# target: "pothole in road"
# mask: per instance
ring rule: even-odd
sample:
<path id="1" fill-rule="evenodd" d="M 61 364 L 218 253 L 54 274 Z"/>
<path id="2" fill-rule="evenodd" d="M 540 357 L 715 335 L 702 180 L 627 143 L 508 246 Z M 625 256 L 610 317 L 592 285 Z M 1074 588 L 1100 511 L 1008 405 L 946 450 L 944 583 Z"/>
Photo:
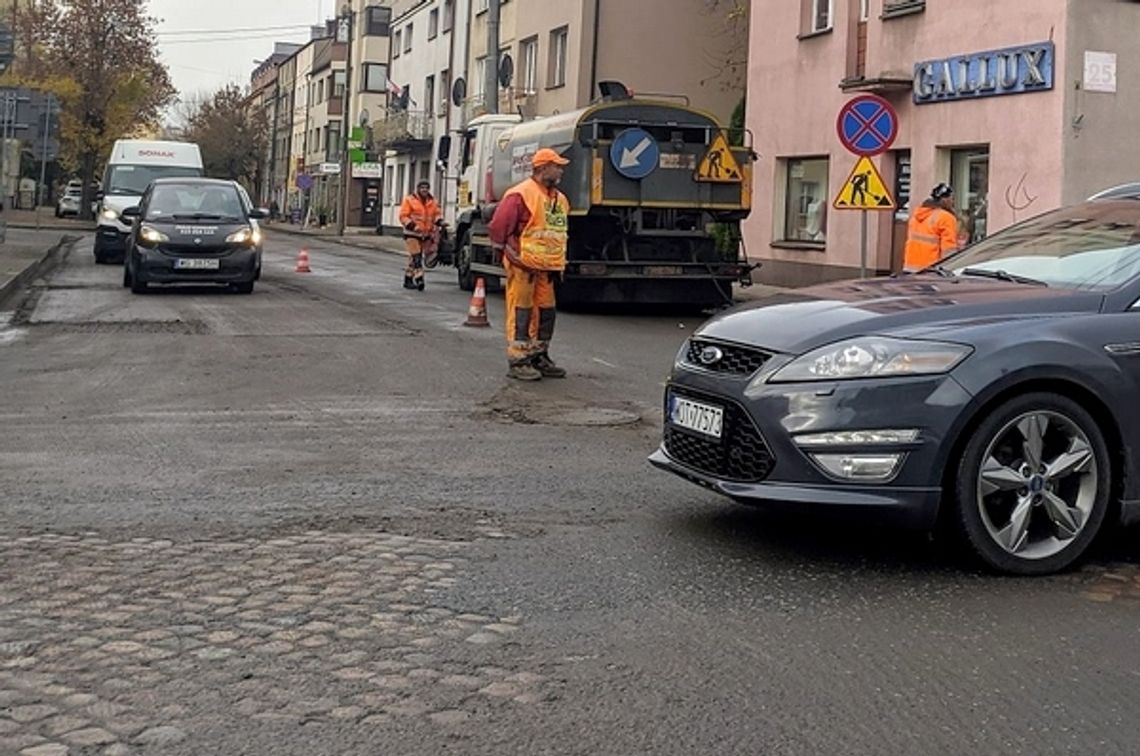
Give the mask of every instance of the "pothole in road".
<path id="1" fill-rule="evenodd" d="M 506 386 L 484 404 L 484 411 L 505 422 L 568 427 L 625 427 L 639 424 L 642 419 L 640 412 L 624 407 L 603 406 L 570 397 L 560 397 L 556 399 L 546 399 L 513 386 Z"/>

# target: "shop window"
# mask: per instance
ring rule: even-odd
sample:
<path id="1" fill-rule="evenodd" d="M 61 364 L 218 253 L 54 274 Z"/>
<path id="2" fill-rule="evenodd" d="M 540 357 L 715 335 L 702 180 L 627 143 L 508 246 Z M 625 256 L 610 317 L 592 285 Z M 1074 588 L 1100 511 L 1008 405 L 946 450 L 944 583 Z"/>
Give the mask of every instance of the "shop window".
<path id="1" fill-rule="evenodd" d="M 784 188 L 784 214 L 781 237 L 781 241 L 812 242 L 823 243 L 826 239 L 828 174 L 828 158 L 797 158 L 785 160 L 786 178 Z"/>
<path id="2" fill-rule="evenodd" d="M 978 148 L 955 149 L 951 151 L 951 185 L 954 189 L 955 210 L 959 219 L 959 238 L 965 237 L 968 244 L 983 240 L 987 236 L 989 172 L 989 147 Z"/>

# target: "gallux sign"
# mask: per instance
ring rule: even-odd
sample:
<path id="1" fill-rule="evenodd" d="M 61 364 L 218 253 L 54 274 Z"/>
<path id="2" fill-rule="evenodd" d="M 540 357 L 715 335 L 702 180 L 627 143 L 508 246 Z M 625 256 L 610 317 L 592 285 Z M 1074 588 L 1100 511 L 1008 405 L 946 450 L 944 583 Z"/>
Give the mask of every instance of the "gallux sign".
<path id="1" fill-rule="evenodd" d="M 1051 90 L 1054 86 L 1055 44 L 1050 41 L 1011 48 L 969 54 L 917 63 L 914 70 L 913 98 L 916 105 Z"/>

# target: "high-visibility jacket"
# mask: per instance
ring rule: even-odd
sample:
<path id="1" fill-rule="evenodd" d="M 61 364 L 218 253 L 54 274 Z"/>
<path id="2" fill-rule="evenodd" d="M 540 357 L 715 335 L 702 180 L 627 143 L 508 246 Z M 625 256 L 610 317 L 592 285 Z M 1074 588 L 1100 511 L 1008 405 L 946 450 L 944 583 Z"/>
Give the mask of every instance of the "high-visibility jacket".
<path id="1" fill-rule="evenodd" d="M 518 194 L 526 206 L 530 216 L 519 234 L 519 260 L 524 267 L 534 270 L 561 271 L 565 269 L 567 256 L 569 200 L 557 189 L 548 190 L 531 177 L 506 191 L 504 198 Z"/>
<path id="2" fill-rule="evenodd" d="M 904 256 L 904 265 L 907 269 L 914 270 L 925 268 L 935 264 L 943 257 L 957 249 L 957 218 L 953 213 L 941 208 L 923 205 L 916 209 L 911 215 L 908 225 L 908 233 Z"/>
<path id="3" fill-rule="evenodd" d="M 404 231 L 404 236 L 425 236 L 431 234 L 436 221 L 442 218 L 442 213 L 438 204 L 433 197 L 423 201 L 417 194 L 410 194 L 404 198 L 400 208 L 399 219 Z M 414 223 L 414 229 L 407 229 L 408 223 Z"/>

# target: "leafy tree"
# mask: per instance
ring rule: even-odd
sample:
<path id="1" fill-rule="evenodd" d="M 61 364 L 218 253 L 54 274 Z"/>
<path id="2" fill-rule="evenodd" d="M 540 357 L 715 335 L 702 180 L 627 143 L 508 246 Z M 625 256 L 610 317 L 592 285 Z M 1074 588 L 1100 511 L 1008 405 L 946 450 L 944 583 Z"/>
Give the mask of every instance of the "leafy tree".
<path id="1" fill-rule="evenodd" d="M 166 68 L 157 56 L 156 19 L 147 15 L 140 0 L 43 0 L 20 7 L 14 18 L 18 56 L 4 83 L 37 87 L 54 93 L 61 99 L 61 159 L 64 164 L 79 170 L 85 191 L 79 210 L 86 218 L 90 215 L 90 188 L 98 170 L 115 140 L 138 135 L 156 126 L 165 107 L 172 102 L 176 93 Z"/>
<path id="2" fill-rule="evenodd" d="M 195 111 L 188 115 L 186 138 L 197 143 L 201 150 L 207 175 L 237 180 L 249 187 L 256 187 L 262 170 L 268 145 L 268 125 L 262 110 L 250 107 L 247 98 L 237 86 L 229 85 L 217 91 L 208 100 L 198 103 Z"/>

